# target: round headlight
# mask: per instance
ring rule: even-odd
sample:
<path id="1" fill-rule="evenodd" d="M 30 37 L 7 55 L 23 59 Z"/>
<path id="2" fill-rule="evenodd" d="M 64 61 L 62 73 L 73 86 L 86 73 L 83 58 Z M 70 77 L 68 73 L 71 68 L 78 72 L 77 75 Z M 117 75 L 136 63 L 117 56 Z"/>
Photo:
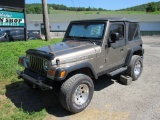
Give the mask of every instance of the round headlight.
<path id="1" fill-rule="evenodd" d="M 45 60 L 44 63 L 44 69 L 47 71 L 49 68 L 49 61 Z"/>

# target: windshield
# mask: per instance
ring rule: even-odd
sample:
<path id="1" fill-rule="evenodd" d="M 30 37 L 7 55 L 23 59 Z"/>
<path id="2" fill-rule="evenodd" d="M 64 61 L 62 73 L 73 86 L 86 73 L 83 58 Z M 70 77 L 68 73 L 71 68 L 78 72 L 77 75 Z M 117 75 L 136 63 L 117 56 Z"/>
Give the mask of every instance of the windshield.
<path id="1" fill-rule="evenodd" d="M 103 36 L 105 25 L 105 23 L 72 23 L 70 26 L 68 31 L 66 35 L 67 39 L 68 37 L 70 38 L 74 37 L 79 38 L 83 38 L 87 39 L 88 38 L 97 39 L 101 39 Z"/>

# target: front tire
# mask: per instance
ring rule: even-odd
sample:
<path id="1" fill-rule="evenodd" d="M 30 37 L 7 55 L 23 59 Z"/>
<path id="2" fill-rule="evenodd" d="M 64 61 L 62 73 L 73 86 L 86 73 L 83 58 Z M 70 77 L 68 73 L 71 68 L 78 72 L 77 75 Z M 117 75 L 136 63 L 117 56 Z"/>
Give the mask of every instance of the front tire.
<path id="1" fill-rule="evenodd" d="M 75 75 L 74 75 L 68 79 L 62 84 L 60 94 L 60 101 L 62 106 L 67 110 L 73 113 L 77 113 L 80 112 L 86 108 L 89 104 L 92 98 L 94 90 L 94 86 L 93 82 L 90 77 L 86 76 L 88 75 L 81 74 L 77 74 Z"/>
<path id="2" fill-rule="evenodd" d="M 141 56 L 137 55 L 133 55 L 131 59 L 130 63 L 126 72 L 127 74 L 128 75 L 133 78 L 133 81 L 137 80 L 140 76 L 142 72 L 143 68 L 143 60 Z"/>

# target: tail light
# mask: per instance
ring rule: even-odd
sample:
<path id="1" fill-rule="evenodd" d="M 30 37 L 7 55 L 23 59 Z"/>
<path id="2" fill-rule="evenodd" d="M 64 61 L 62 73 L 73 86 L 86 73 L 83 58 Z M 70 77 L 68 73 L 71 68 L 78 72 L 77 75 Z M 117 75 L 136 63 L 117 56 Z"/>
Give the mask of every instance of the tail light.
<path id="1" fill-rule="evenodd" d="M 38 34 L 38 38 L 42 39 L 40 38 L 42 38 L 40 34 Z"/>

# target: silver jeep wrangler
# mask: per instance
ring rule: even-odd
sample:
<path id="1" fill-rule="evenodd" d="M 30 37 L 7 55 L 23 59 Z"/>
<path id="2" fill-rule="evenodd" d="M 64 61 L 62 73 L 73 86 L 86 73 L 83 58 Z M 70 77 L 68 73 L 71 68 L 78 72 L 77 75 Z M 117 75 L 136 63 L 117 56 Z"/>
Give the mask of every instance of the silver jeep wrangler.
<path id="1" fill-rule="evenodd" d="M 59 98 L 62 106 L 69 111 L 73 113 L 79 112 L 85 109 L 89 104 L 93 96 L 94 88 L 93 80 L 98 78 L 100 76 L 105 74 L 109 76 L 113 76 L 121 74 L 121 77 L 124 84 L 130 84 L 132 80 L 137 80 L 140 76 L 142 72 L 143 66 L 143 58 L 144 50 L 142 47 L 142 42 L 140 34 L 139 25 L 137 21 L 126 20 L 122 19 L 93 19 L 95 20 L 90 20 L 74 21 L 70 22 L 67 30 L 62 42 L 37 49 L 30 49 L 26 51 L 26 56 L 20 57 L 18 63 L 25 67 L 24 71 L 17 70 L 18 77 L 24 79 L 25 83 L 29 86 L 33 88 L 40 88 L 43 90 L 51 90 L 54 88 L 54 84 L 61 83 Z"/>

